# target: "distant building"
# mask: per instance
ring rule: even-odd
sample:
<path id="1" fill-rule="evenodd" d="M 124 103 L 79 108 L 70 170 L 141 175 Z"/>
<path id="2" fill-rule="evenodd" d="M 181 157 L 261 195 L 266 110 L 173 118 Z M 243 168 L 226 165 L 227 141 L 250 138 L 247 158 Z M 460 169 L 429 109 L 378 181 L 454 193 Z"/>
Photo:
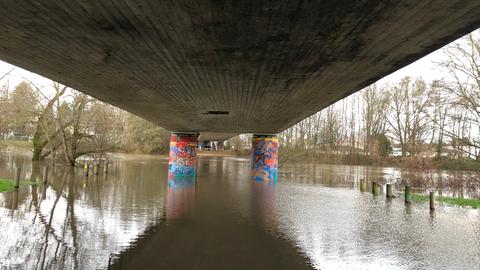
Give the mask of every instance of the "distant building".
<path id="1" fill-rule="evenodd" d="M 5 139 L 8 140 L 26 141 L 30 141 L 32 140 L 32 136 L 29 136 L 22 133 L 15 133 L 11 132 L 5 136 Z"/>
<path id="2" fill-rule="evenodd" d="M 400 147 L 392 147 L 392 152 L 391 150 L 390 156 L 397 157 L 403 156 L 402 155 L 402 148 Z M 407 154 L 408 155 L 409 155 L 408 151 Z"/>
<path id="3" fill-rule="evenodd" d="M 440 153 L 440 157 L 458 158 L 462 157 L 463 158 L 468 158 L 475 159 L 476 157 L 475 153 L 476 148 L 469 146 L 462 146 L 462 150 L 456 148 L 451 145 L 443 145 Z M 434 158 L 438 156 L 438 146 L 434 144 L 424 144 L 416 146 L 417 151 L 416 156 L 427 158 Z M 398 145 L 392 146 L 392 151 L 389 156 L 396 157 L 402 157 L 402 148 Z M 410 154 L 407 150 L 406 155 L 410 157 Z"/>

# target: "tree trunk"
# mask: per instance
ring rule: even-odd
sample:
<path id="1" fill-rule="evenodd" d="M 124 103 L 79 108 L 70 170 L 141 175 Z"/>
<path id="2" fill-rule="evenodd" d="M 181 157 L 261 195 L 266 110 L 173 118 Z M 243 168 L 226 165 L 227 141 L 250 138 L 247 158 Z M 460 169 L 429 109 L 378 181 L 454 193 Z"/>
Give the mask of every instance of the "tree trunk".
<path id="1" fill-rule="evenodd" d="M 37 127 L 36 131 L 32 140 L 33 148 L 33 152 L 32 161 L 40 161 L 43 159 L 42 152 L 45 145 L 46 144 L 42 142 L 40 138 L 41 136 L 39 127 Z"/>

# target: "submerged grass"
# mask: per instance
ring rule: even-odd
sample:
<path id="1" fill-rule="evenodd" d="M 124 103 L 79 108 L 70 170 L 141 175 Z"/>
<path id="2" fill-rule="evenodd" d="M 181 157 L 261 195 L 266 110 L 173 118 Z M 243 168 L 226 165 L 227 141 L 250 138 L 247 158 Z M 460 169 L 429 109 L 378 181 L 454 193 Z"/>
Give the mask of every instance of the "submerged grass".
<path id="1" fill-rule="evenodd" d="M 437 202 L 438 202 L 451 205 L 462 206 L 468 206 L 476 209 L 480 208 L 480 200 L 454 197 L 439 196 L 435 196 L 436 203 Z M 429 195 L 421 194 L 412 194 L 412 199 L 416 201 L 423 202 L 428 201 L 429 199 Z"/>
<path id="2" fill-rule="evenodd" d="M 1 179 L 0 177 L 0 192 L 4 192 L 13 191 L 14 189 L 14 181 L 11 179 Z M 20 186 L 29 185 L 35 185 L 38 183 L 26 180 L 21 180 L 20 182 Z"/>

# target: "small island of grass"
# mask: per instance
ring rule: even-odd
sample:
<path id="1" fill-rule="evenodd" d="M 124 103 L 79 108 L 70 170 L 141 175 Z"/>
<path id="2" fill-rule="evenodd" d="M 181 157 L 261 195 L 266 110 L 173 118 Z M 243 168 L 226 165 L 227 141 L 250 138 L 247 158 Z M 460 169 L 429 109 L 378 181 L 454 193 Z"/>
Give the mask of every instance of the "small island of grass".
<path id="1" fill-rule="evenodd" d="M 475 209 L 480 208 L 480 200 L 455 197 L 439 196 L 435 196 L 435 201 L 438 202 L 450 205 L 462 206 L 466 206 L 471 207 Z M 429 200 L 429 195 L 421 194 L 412 194 L 412 198 L 416 201 L 424 202 Z"/>
<path id="2" fill-rule="evenodd" d="M 0 192 L 5 192 L 12 191 L 15 189 L 14 186 L 14 181 L 11 179 L 1 179 L 0 177 Z M 34 182 L 27 180 L 24 180 L 20 181 L 20 186 L 29 185 L 36 185 L 36 182 Z"/>

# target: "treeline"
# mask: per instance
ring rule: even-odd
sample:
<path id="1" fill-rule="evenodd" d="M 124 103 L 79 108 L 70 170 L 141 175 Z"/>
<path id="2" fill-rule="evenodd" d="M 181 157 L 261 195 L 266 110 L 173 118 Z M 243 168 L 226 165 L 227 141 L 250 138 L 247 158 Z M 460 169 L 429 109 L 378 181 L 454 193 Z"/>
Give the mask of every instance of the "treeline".
<path id="1" fill-rule="evenodd" d="M 95 158 L 102 158 L 106 152 L 117 151 L 144 153 L 168 153 L 169 132 L 153 124 L 127 112 L 54 82 L 49 87 L 40 87 L 28 81 L 22 81 L 11 92 L 5 84 L 0 89 L 0 138 L 7 139 L 18 139 L 31 140 L 33 147 L 33 160 L 41 160 L 48 158 L 55 160 L 62 160 L 73 166 L 79 157 L 89 155 Z"/>
<path id="2" fill-rule="evenodd" d="M 280 159 L 308 159 L 325 162 L 339 162 L 360 164 L 371 163 L 382 163 L 391 155 L 415 157 L 448 158 L 456 159 L 461 158 L 480 159 L 480 40 L 472 33 L 443 49 L 445 58 L 437 65 L 450 73 L 449 79 L 440 79 L 427 82 L 418 77 L 406 77 L 396 83 L 384 85 L 372 85 L 330 106 L 280 133 Z M 242 150 L 248 143 L 248 138 L 244 136 L 229 140 L 226 146 Z"/>

